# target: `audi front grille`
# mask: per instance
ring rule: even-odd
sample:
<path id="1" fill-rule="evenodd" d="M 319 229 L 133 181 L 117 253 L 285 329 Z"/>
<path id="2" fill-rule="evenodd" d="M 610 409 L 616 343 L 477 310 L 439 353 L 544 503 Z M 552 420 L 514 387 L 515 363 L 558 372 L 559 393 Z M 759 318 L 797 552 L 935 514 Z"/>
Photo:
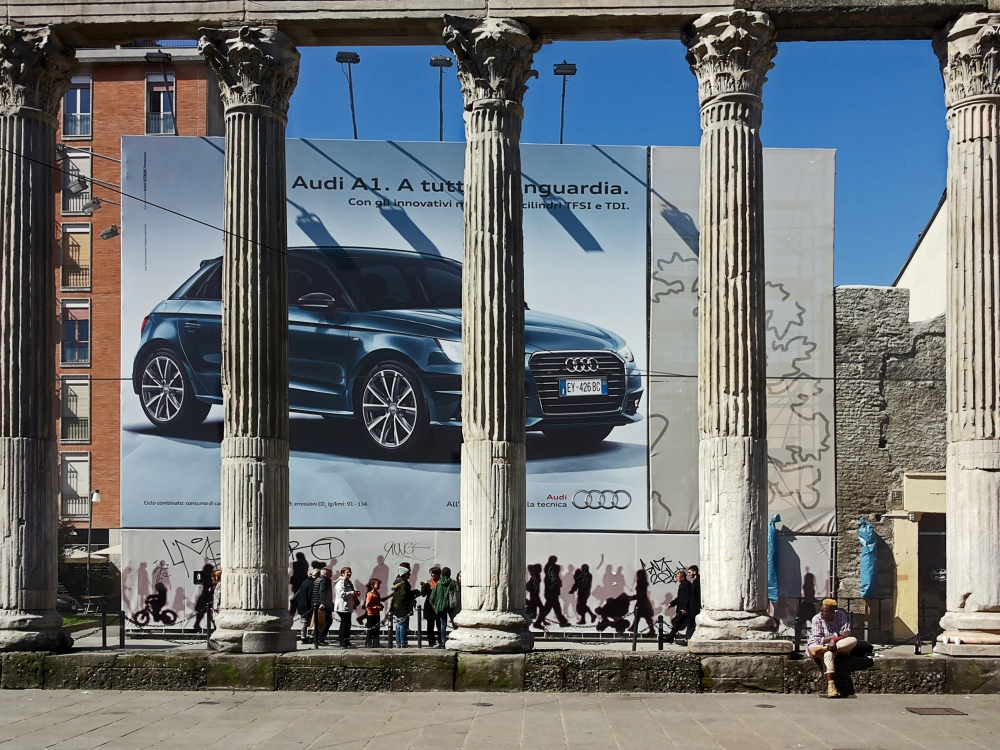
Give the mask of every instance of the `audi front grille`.
<path id="1" fill-rule="evenodd" d="M 607 351 L 568 351 L 564 352 L 537 352 L 530 357 L 529 366 L 538 392 L 542 413 L 548 416 L 565 416 L 589 414 L 614 413 L 621 409 L 626 390 L 626 375 L 624 362 L 614 353 Z M 607 395 L 559 397 L 559 380 L 598 377 L 607 380 Z M 596 361 L 596 370 L 590 365 L 581 373 L 579 363 L 582 359 L 589 364 Z"/>

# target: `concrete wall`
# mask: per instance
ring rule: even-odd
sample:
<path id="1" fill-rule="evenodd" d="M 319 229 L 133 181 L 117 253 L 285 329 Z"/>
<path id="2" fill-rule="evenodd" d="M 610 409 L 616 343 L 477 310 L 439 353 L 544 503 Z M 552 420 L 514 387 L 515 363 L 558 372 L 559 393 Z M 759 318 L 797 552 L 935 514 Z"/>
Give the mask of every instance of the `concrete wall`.
<path id="1" fill-rule="evenodd" d="M 839 596 L 859 596 L 859 560 L 858 523 L 861 516 L 872 522 L 882 542 L 878 547 L 878 597 L 892 599 L 896 572 L 894 564 L 892 522 L 882 516 L 893 510 L 901 511 L 904 472 L 944 472 L 945 462 L 945 419 L 944 316 L 912 325 L 909 321 L 909 290 L 883 287 L 837 287 L 835 297 L 837 511 Z"/>

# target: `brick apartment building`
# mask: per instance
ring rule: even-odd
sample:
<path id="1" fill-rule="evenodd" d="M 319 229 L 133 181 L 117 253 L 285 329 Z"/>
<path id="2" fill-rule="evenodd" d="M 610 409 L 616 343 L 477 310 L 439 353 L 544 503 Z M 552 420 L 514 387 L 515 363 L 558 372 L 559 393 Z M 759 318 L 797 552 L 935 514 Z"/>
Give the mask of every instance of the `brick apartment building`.
<path id="1" fill-rule="evenodd" d="M 62 106 L 59 134 L 61 189 L 55 199 L 59 239 L 56 282 L 60 321 L 60 342 L 57 358 L 60 405 L 59 433 L 61 515 L 77 525 L 79 541 L 84 544 L 92 489 L 100 489 L 100 503 L 93 506 L 93 546 L 118 543 L 120 517 L 120 393 L 131 384 L 121 381 L 120 324 L 121 289 L 120 236 L 121 135 L 203 136 L 223 134 L 223 116 L 217 81 L 193 42 L 140 42 L 113 49 L 78 49 L 79 66 Z"/>

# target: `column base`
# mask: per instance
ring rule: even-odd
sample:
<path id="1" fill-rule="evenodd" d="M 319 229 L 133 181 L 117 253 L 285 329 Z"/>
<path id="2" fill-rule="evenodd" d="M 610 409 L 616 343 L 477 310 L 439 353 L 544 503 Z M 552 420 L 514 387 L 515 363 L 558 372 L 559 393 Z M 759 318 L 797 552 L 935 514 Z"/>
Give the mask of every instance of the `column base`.
<path id="1" fill-rule="evenodd" d="M 57 612 L 53 611 L 42 614 L 33 614 L 16 612 L 0 614 L 0 652 L 23 651 L 65 651 L 70 649 L 74 642 L 72 637 L 62 630 L 63 619 Z"/>
<path id="2" fill-rule="evenodd" d="M 690 644 L 702 641 L 771 641 L 776 639 L 777 624 L 773 618 L 762 612 L 704 610 L 696 616 L 696 630 Z"/>
<path id="3" fill-rule="evenodd" d="M 979 611 L 975 612 L 947 612 L 940 621 L 940 625 L 944 632 L 939 636 L 938 640 L 940 644 L 991 645 L 1000 646 L 1000 612 L 994 611 Z"/>
<path id="4" fill-rule="evenodd" d="M 216 619 L 218 629 L 212 634 L 210 645 L 214 650 L 226 653 L 284 653 L 296 651 L 297 647 L 295 633 L 291 629 L 292 621 L 287 612 L 257 612 L 237 610 L 226 610 L 219 613 Z"/>
<path id="5" fill-rule="evenodd" d="M 533 650 L 533 636 L 529 629 L 529 619 L 521 612 L 472 611 L 464 610 L 455 617 L 456 630 L 448 635 L 446 649 L 469 653 L 523 653 Z"/>

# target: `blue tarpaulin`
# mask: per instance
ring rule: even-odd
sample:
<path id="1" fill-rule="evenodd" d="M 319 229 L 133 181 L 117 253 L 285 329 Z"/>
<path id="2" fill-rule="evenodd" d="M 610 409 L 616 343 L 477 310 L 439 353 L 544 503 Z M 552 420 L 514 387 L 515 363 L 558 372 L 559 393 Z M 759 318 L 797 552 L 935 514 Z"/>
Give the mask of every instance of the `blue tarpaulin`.
<path id="1" fill-rule="evenodd" d="M 768 571 L 768 599 L 772 602 L 777 602 L 778 598 L 778 572 L 777 531 L 776 524 L 782 520 L 779 514 L 775 514 L 771 519 L 768 528 L 768 551 L 767 555 Z"/>
<path id="2" fill-rule="evenodd" d="M 860 519 L 858 535 L 861 545 L 860 568 L 860 594 L 863 599 L 875 597 L 875 585 L 877 554 L 876 549 L 876 542 L 877 538 L 872 524 L 864 518 Z"/>

